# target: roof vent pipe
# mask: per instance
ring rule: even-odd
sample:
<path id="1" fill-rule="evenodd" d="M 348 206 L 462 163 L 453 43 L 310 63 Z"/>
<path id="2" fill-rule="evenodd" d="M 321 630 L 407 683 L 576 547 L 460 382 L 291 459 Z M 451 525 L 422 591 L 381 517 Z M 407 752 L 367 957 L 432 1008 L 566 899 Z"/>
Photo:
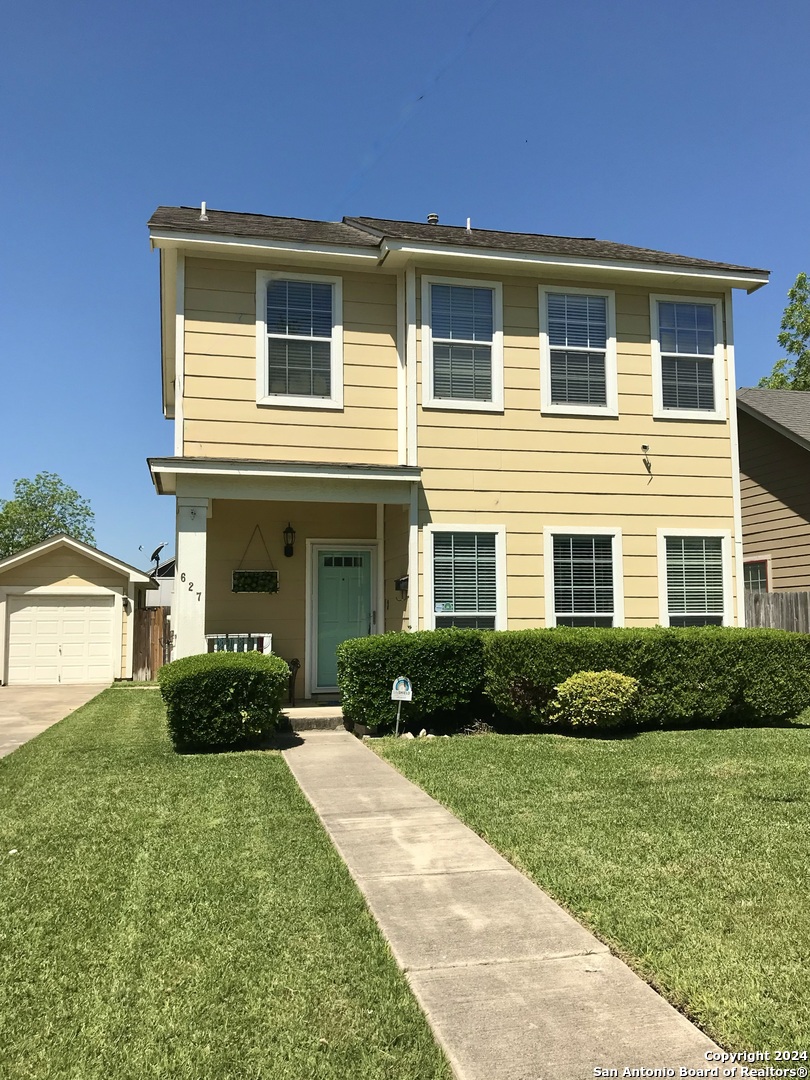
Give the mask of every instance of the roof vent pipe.
<path id="1" fill-rule="evenodd" d="M 208 221 L 206 210 L 206 202 L 202 200 L 201 205 L 200 216 L 199 221 Z"/>
<path id="2" fill-rule="evenodd" d="M 427 217 L 428 224 L 433 225 L 437 225 L 439 222 L 439 216 L 435 213 L 430 213 Z"/>

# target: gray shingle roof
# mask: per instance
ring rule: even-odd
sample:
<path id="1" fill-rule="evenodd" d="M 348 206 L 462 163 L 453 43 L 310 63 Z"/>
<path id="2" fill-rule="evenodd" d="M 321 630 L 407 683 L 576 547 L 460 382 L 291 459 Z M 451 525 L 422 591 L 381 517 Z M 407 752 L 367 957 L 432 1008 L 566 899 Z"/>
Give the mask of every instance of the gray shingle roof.
<path id="1" fill-rule="evenodd" d="M 769 272 L 745 266 L 711 261 L 589 238 L 567 237 L 473 229 L 468 234 L 465 227 L 447 226 L 362 217 L 347 217 L 344 221 L 355 226 L 371 229 L 389 238 L 442 245 L 484 248 L 543 254 L 566 255 L 577 257 L 642 262 L 703 268 L 762 273 Z"/>
<path id="2" fill-rule="evenodd" d="M 206 209 L 207 221 L 200 221 L 200 207 L 174 207 L 162 206 L 157 208 L 148 223 L 150 227 L 179 231 L 264 239 L 273 239 L 367 247 L 373 250 L 379 246 L 379 238 L 341 222 L 326 222 Z"/>
<path id="3" fill-rule="evenodd" d="M 737 391 L 737 402 L 748 414 L 765 421 L 790 438 L 810 447 L 810 391 L 775 390 L 763 388 L 742 388 Z"/>
<path id="4" fill-rule="evenodd" d="M 464 227 L 460 227 L 364 217 L 345 217 L 342 222 L 327 222 L 213 210 L 207 209 L 207 221 L 200 221 L 200 208 L 160 206 L 147 224 L 158 229 L 242 237 L 344 245 L 374 249 L 379 247 L 383 238 L 429 244 L 437 246 L 474 248 L 534 254 L 546 254 L 598 260 L 620 261 L 748 273 L 765 274 L 769 271 L 735 264 L 718 262 L 594 239 L 473 229 L 468 233 Z"/>

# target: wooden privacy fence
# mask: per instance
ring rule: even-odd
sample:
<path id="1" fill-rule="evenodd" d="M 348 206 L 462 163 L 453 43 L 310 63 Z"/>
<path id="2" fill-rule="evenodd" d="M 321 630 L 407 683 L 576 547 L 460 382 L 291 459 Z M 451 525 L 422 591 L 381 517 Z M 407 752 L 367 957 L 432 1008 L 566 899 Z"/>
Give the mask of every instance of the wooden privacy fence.
<path id="1" fill-rule="evenodd" d="M 169 609 L 161 607 L 139 609 L 135 610 L 133 653 L 133 681 L 147 681 L 155 678 L 157 672 L 169 659 L 171 636 L 170 628 Z"/>
<path id="2" fill-rule="evenodd" d="M 745 590 L 745 615 L 746 625 L 750 627 L 774 628 L 806 633 L 810 633 L 810 591 L 770 592 Z"/>

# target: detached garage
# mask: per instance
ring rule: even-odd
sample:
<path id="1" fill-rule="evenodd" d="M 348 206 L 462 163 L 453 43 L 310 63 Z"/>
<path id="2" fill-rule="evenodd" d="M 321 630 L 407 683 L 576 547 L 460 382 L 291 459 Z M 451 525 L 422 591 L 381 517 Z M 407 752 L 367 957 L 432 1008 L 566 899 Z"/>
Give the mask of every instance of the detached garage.
<path id="1" fill-rule="evenodd" d="M 61 534 L 0 562 L 0 682 L 8 685 L 76 683 L 108 683 L 118 678 L 131 678 L 134 611 L 144 603 L 145 590 L 157 588 L 150 576 L 92 547 Z"/>

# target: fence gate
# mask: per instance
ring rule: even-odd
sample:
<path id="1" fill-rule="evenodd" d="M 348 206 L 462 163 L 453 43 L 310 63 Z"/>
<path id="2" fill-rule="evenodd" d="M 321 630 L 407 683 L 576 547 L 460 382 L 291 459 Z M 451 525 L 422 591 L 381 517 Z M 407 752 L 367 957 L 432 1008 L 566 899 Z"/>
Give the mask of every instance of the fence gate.
<path id="1" fill-rule="evenodd" d="M 745 618 L 747 626 L 752 627 L 784 629 L 797 632 L 810 633 L 810 591 L 770 592 L 745 590 Z"/>
<path id="2" fill-rule="evenodd" d="M 169 609 L 162 607 L 136 609 L 135 611 L 133 653 L 133 681 L 147 681 L 155 678 L 158 670 L 169 660 L 170 642 L 170 628 Z"/>

